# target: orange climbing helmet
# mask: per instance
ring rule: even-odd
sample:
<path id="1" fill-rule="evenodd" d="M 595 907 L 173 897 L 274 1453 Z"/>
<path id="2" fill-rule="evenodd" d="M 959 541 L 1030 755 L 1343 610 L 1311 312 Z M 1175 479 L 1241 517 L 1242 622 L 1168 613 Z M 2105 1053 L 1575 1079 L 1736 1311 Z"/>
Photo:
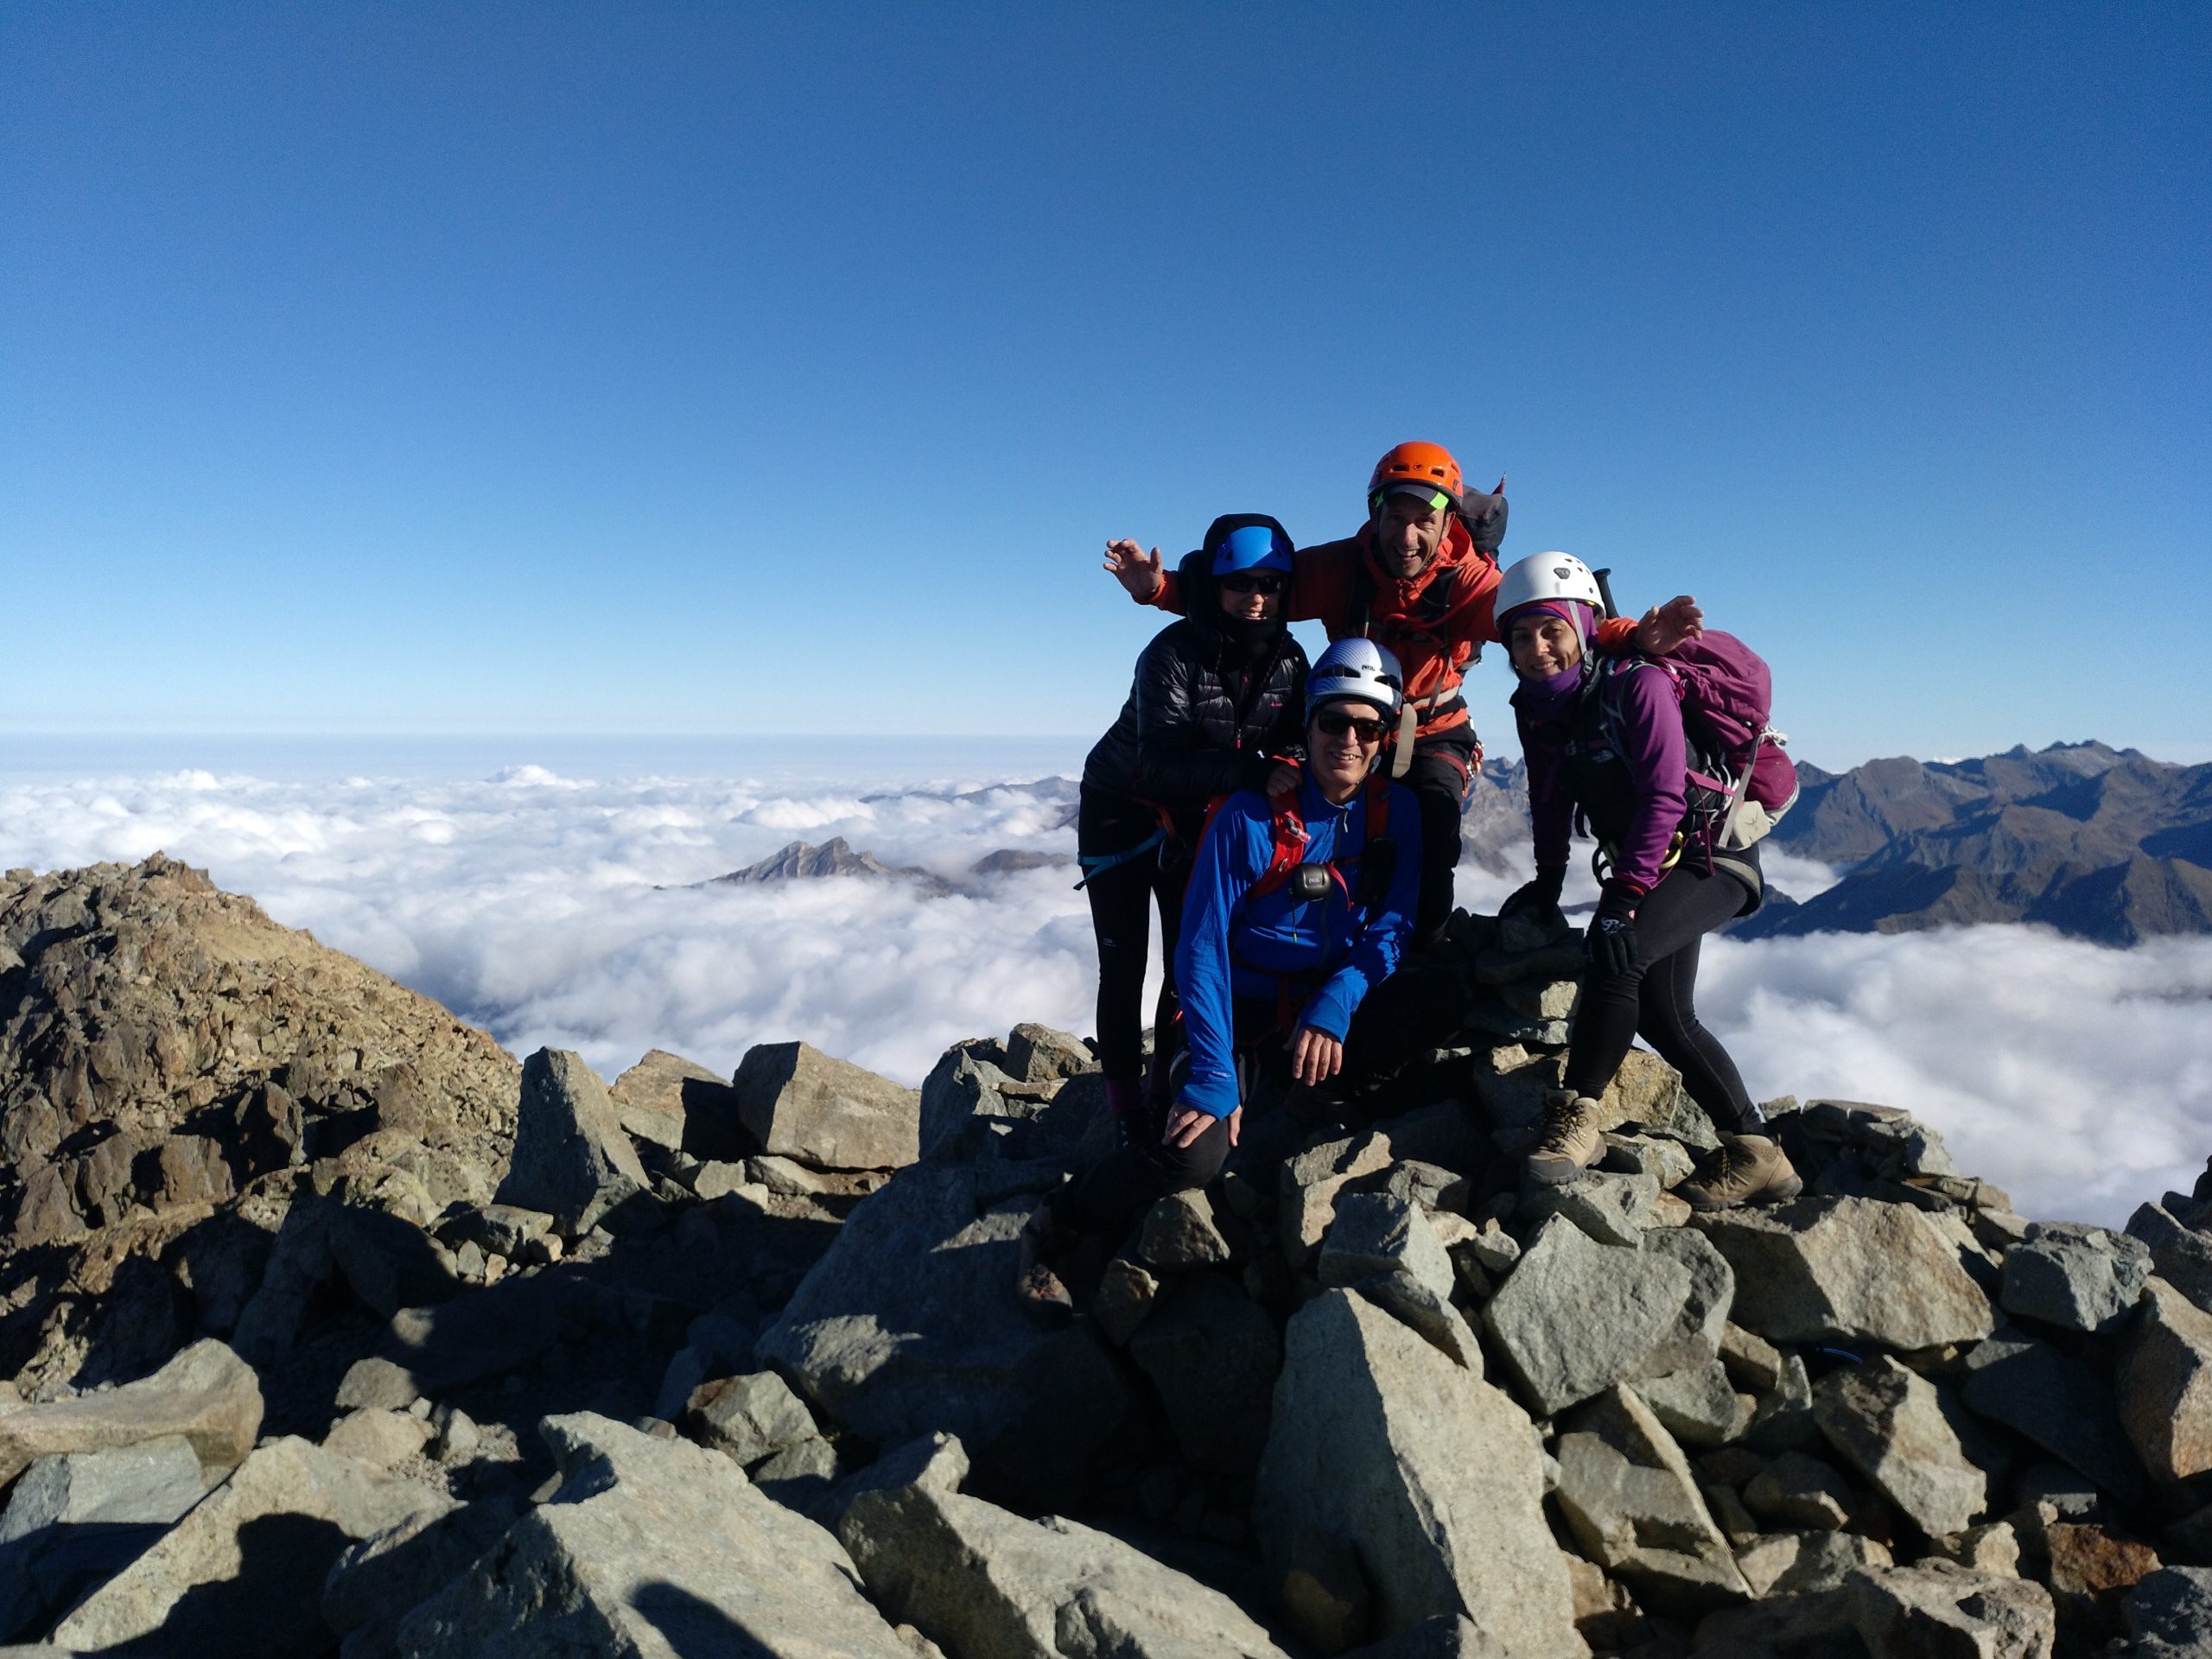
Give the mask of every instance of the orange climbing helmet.
<path id="1" fill-rule="evenodd" d="M 1376 463 L 1367 490 L 1370 505 L 1398 486 L 1426 486 L 1444 494 L 1454 510 L 1461 505 L 1464 493 L 1460 467 L 1451 454 L 1440 445 L 1421 442 L 1408 442 L 1395 446 Z"/>

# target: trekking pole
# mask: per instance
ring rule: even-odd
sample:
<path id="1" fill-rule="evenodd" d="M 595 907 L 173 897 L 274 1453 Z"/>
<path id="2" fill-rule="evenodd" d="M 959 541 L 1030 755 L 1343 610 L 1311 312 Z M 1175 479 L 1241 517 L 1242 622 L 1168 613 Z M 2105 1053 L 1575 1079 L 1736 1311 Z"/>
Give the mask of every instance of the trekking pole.
<path id="1" fill-rule="evenodd" d="M 1609 585 L 1610 567 L 1594 569 L 1592 573 L 1604 603 L 1605 614 L 1608 618 L 1618 617 L 1619 613 Z"/>

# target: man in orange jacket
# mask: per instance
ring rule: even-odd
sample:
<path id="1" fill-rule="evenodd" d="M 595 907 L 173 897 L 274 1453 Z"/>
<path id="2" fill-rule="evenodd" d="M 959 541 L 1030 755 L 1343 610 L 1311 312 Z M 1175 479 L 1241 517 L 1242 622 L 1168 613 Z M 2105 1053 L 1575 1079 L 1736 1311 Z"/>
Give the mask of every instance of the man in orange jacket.
<path id="1" fill-rule="evenodd" d="M 1496 556 L 1507 517 L 1503 495 L 1466 492 L 1459 464 L 1441 445 L 1415 442 L 1396 445 L 1376 464 L 1368 486 L 1369 520 L 1353 537 L 1298 550 L 1285 613 L 1291 620 L 1320 620 L 1332 640 L 1362 635 L 1389 648 L 1404 665 L 1405 696 L 1392 769 L 1410 787 L 1421 808 L 1423 869 L 1411 947 L 1427 950 L 1440 941 L 1452 907 L 1452 872 L 1460 856 L 1459 816 L 1483 752 L 1461 690 L 1462 677 L 1485 644 L 1498 641 L 1491 603 L 1500 578 Z M 1635 647 L 1659 656 L 1699 629 L 1701 611 L 1686 596 L 1647 613 L 1640 624 L 1611 619 L 1599 627 L 1598 648 L 1614 655 Z M 1105 566 L 1137 601 L 1179 613 L 1183 601 L 1174 574 L 1133 540 L 1109 541 Z"/>

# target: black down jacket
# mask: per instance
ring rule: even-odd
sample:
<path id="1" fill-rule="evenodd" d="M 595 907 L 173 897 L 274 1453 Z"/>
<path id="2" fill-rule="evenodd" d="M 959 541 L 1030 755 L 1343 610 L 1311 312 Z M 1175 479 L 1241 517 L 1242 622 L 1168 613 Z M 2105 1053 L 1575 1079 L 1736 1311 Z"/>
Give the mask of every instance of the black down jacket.
<path id="1" fill-rule="evenodd" d="M 1300 645 L 1279 623 L 1249 641 L 1230 637 L 1234 627 L 1222 614 L 1205 553 L 1192 553 L 1179 567 L 1189 614 L 1161 631 L 1139 657 L 1131 692 L 1116 722 L 1089 753 L 1082 779 L 1085 788 L 1167 807 L 1185 839 L 1194 841 L 1205 806 L 1217 795 L 1262 787 L 1277 756 L 1302 754 L 1304 734 L 1302 702 L 1308 663 Z"/>

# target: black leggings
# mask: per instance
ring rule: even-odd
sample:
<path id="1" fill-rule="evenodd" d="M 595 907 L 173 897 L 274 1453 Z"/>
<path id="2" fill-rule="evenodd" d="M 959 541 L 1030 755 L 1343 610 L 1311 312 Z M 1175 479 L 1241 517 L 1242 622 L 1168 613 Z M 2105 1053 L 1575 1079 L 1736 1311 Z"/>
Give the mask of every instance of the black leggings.
<path id="1" fill-rule="evenodd" d="M 1173 870 L 1164 868 L 1160 847 L 1093 875 L 1085 884 L 1098 951 L 1099 976 L 1096 1019 L 1102 1073 L 1111 1081 L 1135 1081 L 1141 1072 L 1142 988 L 1147 970 L 1151 909 L 1156 905 L 1162 939 L 1163 979 L 1154 1014 L 1155 1033 L 1166 1032 L 1178 1010 L 1173 971 L 1187 867 L 1179 860 Z M 1084 857 L 1120 853 L 1140 844 L 1159 830 L 1158 817 L 1142 803 L 1084 787 L 1078 797 L 1077 849 Z"/>
<path id="2" fill-rule="evenodd" d="M 1167 1146 L 1161 1139 L 1171 1103 L 1172 1090 L 1150 1101 L 1132 1127 L 1130 1140 L 1090 1169 L 1054 1200 L 1055 1220 L 1063 1227 L 1086 1235 L 1121 1238 L 1161 1197 L 1205 1185 L 1218 1174 L 1230 1153 L 1227 1119 L 1212 1119 L 1189 1147 Z M 1293 1122 L 1281 1098 L 1288 1081 L 1288 1055 L 1277 1027 L 1275 1002 L 1239 999 L 1236 1004 L 1239 1099 L 1245 1108 L 1239 1146 L 1289 1151 L 1274 1145 L 1304 1127 Z"/>
<path id="3" fill-rule="evenodd" d="M 1729 1054 L 1697 1017 L 1693 999 L 1701 938 L 1742 912 L 1750 896 L 1745 884 L 1723 868 L 1710 874 L 1692 866 L 1687 855 L 1641 902 L 1634 922 L 1644 967 L 1617 976 L 1592 969 L 1586 975 L 1572 1032 L 1563 1086 L 1575 1095 L 1599 1097 L 1612 1078 L 1637 1034 L 1681 1073 L 1688 1092 L 1721 1131 L 1758 1134 L 1764 1123 Z"/>
<path id="4" fill-rule="evenodd" d="M 1454 904 L 1454 871 L 1462 853 L 1461 823 L 1471 771 L 1480 752 L 1471 728 L 1462 726 L 1436 739 L 1418 741 L 1404 784 L 1410 789 L 1419 807 L 1421 858 L 1421 881 L 1410 945 L 1413 950 L 1428 950 L 1441 941 Z"/>

